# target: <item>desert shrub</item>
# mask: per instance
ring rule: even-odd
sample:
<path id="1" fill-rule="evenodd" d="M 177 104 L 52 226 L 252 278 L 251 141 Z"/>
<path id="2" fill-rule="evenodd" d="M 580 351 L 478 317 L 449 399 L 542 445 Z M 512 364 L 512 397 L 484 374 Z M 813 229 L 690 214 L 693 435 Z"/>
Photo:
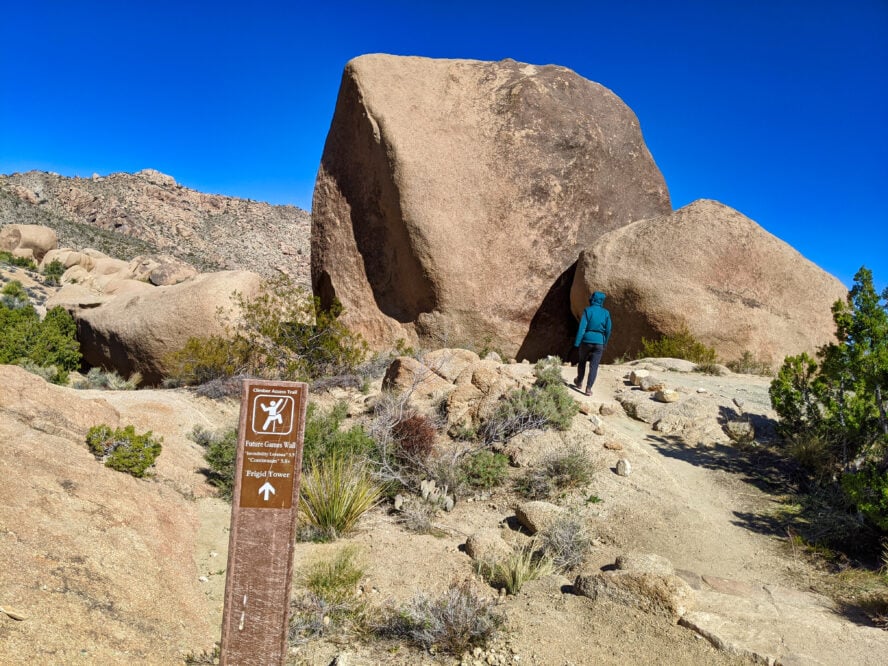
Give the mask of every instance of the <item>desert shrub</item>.
<path id="1" fill-rule="evenodd" d="M 189 437 L 205 449 L 204 458 L 209 468 L 205 471 L 209 483 L 218 489 L 219 496 L 230 501 L 233 495 L 238 439 L 237 428 L 230 428 L 216 432 L 212 432 L 196 425 Z"/>
<path id="2" fill-rule="evenodd" d="M 562 375 L 562 362 L 560 358 L 556 356 L 549 356 L 538 361 L 534 366 L 535 384 L 541 387 L 547 387 L 553 385 L 563 385 L 564 381 Z"/>
<path id="3" fill-rule="evenodd" d="M 693 372 L 715 376 L 721 376 L 725 374 L 721 365 L 713 362 L 714 363 L 698 363 L 694 368 Z"/>
<path id="4" fill-rule="evenodd" d="M 363 630 L 367 617 L 366 605 L 357 594 L 357 586 L 364 575 L 364 570 L 358 562 L 358 550 L 352 546 L 346 546 L 338 551 L 332 558 L 319 561 L 307 567 L 298 577 L 299 583 L 307 589 L 304 594 L 296 595 L 291 604 L 291 613 L 288 633 L 289 643 L 298 644 L 320 636 L 351 629 Z"/>
<path id="5" fill-rule="evenodd" d="M 55 259 L 44 266 L 43 271 L 44 283 L 48 285 L 59 285 L 62 276 L 66 270 L 63 264 L 57 259 Z"/>
<path id="6" fill-rule="evenodd" d="M 502 484 L 507 477 L 509 460 L 506 455 L 482 449 L 467 456 L 462 463 L 461 468 L 467 483 L 474 488 L 489 489 Z"/>
<path id="7" fill-rule="evenodd" d="M 37 264 L 31 259 L 22 257 L 18 257 L 7 251 L 0 251 L 0 263 L 22 268 L 33 271 L 37 271 Z"/>
<path id="8" fill-rule="evenodd" d="M 440 508 L 437 503 L 429 502 L 425 501 L 420 498 L 408 497 L 404 502 L 397 514 L 397 521 L 406 529 L 411 532 L 419 534 L 434 534 L 438 532 L 432 522 L 433 518 L 438 514 Z"/>
<path id="9" fill-rule="evenodd" d="M 550 575 L 556 572 L 557 568 L 551 555 L 543 551 L 537 539 L 532 539 L 522 546 L 513 548 L 511 553 L 507 555 L 494 560 L 481 560 L 476 564 L 479 574 L 492 586 L 497 589 L 504 589 L 510 594 L 516 594 L 527 582 Z"/>
<path id="10" fill-rule="evenodd" d="M 358 423 L 347 430 L 341 430 L 341 425 L 346 415 L 348 405 L 344 402 L 339 402 L 328 412 L 322 413 L 315 403 L 309 403 L 306 415 L 303 456 L 303 466 L 309 469 L 335 456 L 343 458 L 362 457 L 367 455 L 374 449 L 374 441 Z"/>
<path id="11" fill-rule="evenodd" d="M 417 413 L 412 413 L 397 421 L 392 428 L 392 435 L 395 445 L 395 455 L 401 459 L 425 461 L 433 452 L 438 432 L 431 420 L 423 414 Z"/>
<path id="12" fill-rule="evenodd" d="M 773 369 L 769 362 L 757 359 L 749 350 L 745 350 L 739 359 L 726 362 L 726 366 L 735 373 L 768 376 L 773 376 Z"/>
<path id="13" fill-rule="evenodd" d="M 333 539 L 351 532 L 362 515 L 376 504 L 381 496 L 382 490 L 374 481 L 365 465 L 353 458 L 346 458 L 339 454 L 334 454 L 304 472 L 301 486 L 300 509 L 302 524 L 314 532 L 315 537 L 321 539 Z"/>
<path id="14" fill-rule="evenodd" d="M 523 431 L 551 427 L 561 430 L 568 430 L 579 408 L 563 383 L 541 386 L 535 385 L 528 389 L 518 389 L 507 394 L 498 404 L 494 412 L 482 425 L 479 433 L 483 441 L 488 444 L 499 441 L 504 441 Z"/>
<path id="15" fill-rule="evenodd" d="M 79 367 L 81 356 L 79 345 L 76 338 L 76 324 L 70 315 L 61 307 L 50 308 L 42 321 L 20 284 L 14 280 L 5 286 L 0 304 L 0 363 L 11 364 L 29 361 L 38 367 L 56 369 L 50 380 L 57 384 L 66 382 L 70 371 Z"/>
<path id="16" fill-rule="evenodd" d="M 845 493 L 855 507 L 875 525 L 888 534 L 888 471 L 879 470 L 872 464 L 856 472 L 844 474 L 841 479 L 841 485 Z"/>
<path id="17" fill-rule="evenodd" d="M 838 486 L 842 503 L 848 503 L 880 530 L 888 531 L 888 432 L 888 288 L 880 297 L 875 291 L 871 272 L 862 267 L 854 277 L 855 283 L 845 300 L 837 301 L 832 308 L 838 342 L 819 348 L 816 360 L 805 354 L 786 358 L 770 387 L 771 403 L 780 418 L 780 430 L 791 454 L 813 470 L 812 476 L 816 484 L 823 486 Z"/>
<path id="18" fill-rule="evenodd" d="M 131 475 L 138 478 L 143 478 L 162 450 L 162 438 L 155 438 L 151 431 L 138 435 L 132 425 L 113 429 L 107 425 L 99 425 L 90 429 L 87 435 L 86 442 L 90 451 L 108 467 Z"/>
<path id="19" fill-rule="evenodd" d="M 642 357 L 663 357 L 683 359 L 698 363 L 716 363 L 717 355 L 714 349 L 695 339 L 685 324 L 676 334 L 663 336 L 659 339 L 654 341 L 642 337 Z"/>
<path id="20" fill-rule="evenodd" d="M 188 383 L 196 383 L 237 373 L 247 373 L 260 377 L 285 380 L 310 380 L 320 377 L 346 373 L 358 366 L 367 354 L 367 346 L 361 337 L 353 334 L 339 320 L 343 308 L 337 302 L 330 310 L 323 310 L 318 299 L 314 298 L 287 278 L 281 277 L 267 282 L 259 296 L 251 300 L 235 293 L 235 300 L 239 313 L 220 312 L 220 320 L 227 330 L 224 336 L 202 339 L 190 339 L 182 350 L 168 357 L 170 376 Z"/>
<path id="21" fill-rule="evenodd" d="M 248 365 L 249 348 L 244 340 L 227 338 L 219 336 L 211 336 L 204 338 L 189 338 L 181 349 L 173 353 L 166 359 L 167 365 L 170 369 L 170 378 L 180 385 L 194 385 L 231 377 L 243 372 Z"/>
<path id="22" fill-rule="evenodd" d="M 591 547 L 592 537 L 584 521 L 573 513 L 566 513 L 557 518 L 544 530 L 539 535 L 539 544 L 542 551 L 551 557 L 556 568 L 561 571 L 569 571 L 578 568 L 584 561 Z"/>
<path id="23" fill-rule="evenodd" d="M 525 475 L 517 482 L 516 489 L 519 493 L 529 499 L 546 499 L 552 496 L 556 492 L 583 485 L 589 482 L 597 470 L 597 465 L 590 455 L 583 448 L 575 447 L 564 451 L 554 453 L 546 457 L 539 466 L 529 469 Z"/>
<path id="24" fill-rule="evenodd" d="M 82 380 L 72 386 L 77 389 L 127 390 L 135 390 L 141 381 L 141 374 L 137 372 L 132 374 L 127 380 L 114 371 L 107 371 L 97 367 L 92 367 Z"/>
<path id="25" fill-rule="evenodd" d="M 22 307 L 28 303 L 29 299 L 27 291 L 18 280 L 13 280 L 5 284 L 0 293 L 3 298 L 3 304 L 10 308 Z"/>
<path id="26" fill-rule="evenodd" d="M 399 608 L 390 609 L 379 631 L 384 636 L 407 640 L 424 649 L 460 656 L 472 647 L 483 647 L 504 623 L 505 618 L 496 611 L 494 602 L 480 597 L 473 591 L 468 583 L 452 584 L 444 594 L 437 598 L 432 598 L 425 594 L 418 594 L 410 602 Z"/>

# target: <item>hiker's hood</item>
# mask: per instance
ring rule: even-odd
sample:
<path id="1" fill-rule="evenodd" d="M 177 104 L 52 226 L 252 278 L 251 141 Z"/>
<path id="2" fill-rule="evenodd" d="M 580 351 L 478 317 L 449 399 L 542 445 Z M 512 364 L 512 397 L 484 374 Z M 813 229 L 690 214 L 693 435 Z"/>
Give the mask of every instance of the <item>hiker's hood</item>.
<path id="1" fill-rule="evenodd" d="M 595 291 L 590 298 L 590 305 L 595 305 L 602 306 L 604 303 L 606 297 L 605 293 L 600 291 Z"/>

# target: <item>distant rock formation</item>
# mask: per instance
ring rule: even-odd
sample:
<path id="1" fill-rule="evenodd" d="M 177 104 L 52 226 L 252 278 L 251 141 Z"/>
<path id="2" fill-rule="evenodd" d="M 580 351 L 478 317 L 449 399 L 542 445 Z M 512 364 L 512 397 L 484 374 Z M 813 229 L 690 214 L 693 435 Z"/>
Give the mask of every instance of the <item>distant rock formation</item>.
<path id="1" fill-rule="evenodd" d="M 672 213 L 636 222 L 602 236 L 581 254 L 571 291 L 571 308 L 578 317 L 594 290 L 605 291 L 615 328 L 604 360 L 639 352 L 642 337 L 652 340 L 677 333 L 685 325 L 694 337 L 712 348 L 725 360 L 738 359 L 745 350 L 777 367 L 785 356 L 813 350 L 834 338 L 835 329 L 830 307 L 837 300 L 846 298 L 847 290 L 840 281 L 813 264 L 789 246 L 740 213 L 714 200 L 698 200 Z"/>
<path id="2" fill-rule="evenodd" d="M 139 372 L 145 384 L 159 384 L 168 374 L 169 355 L 181 349 L 190 337 L 207 337 L 226 333 L 218 311 L 233 312 L 238 305 L 237 294 L 248 300 L 258 293 L 262 280 L 258 274 L 246 271 L 228 271 L 199 274 L 191 267 L 171 257 L 135 257 L 131 262 L 113 258 L 93 249 L 75 250 L 55 247 L 55 236 L 49 228 L 35 226 L 24 228 L 21 237 L 53 240 L 41 244 L 42 269 L 55 260 L 66 269 L 60 279 L 62 286 L 46 300 L 44 309 L 59 306 L 65 308 L 75 319 L 84 364 L 115 371 L 124 378 Z M 4 227 L 0 237 L 15 238 L 17 234 L 7 233 L 12 227 Z"/>
<path id="3" fill-rule="evenodd" d="M 178 185 L 173 177 L 147 168 L 135 174 L 117 173 L 104 177 L 72 178 L 36 171 L 0 176 L 0 225 L 41 225 L 54 229 L 62 246 L 95 248 L 112 257 L 129 260 L 137 255 L 166 254 L 186 262 L 205 272 L 223 269 L 254 271 L 268 278 L 284 273 L 306 289 L 310 288 L 309 234 L 311 221 L 307 212 L 293 206 L 276 206 L 249 200 L 202 193 Z"/>
<path id="4" fill-rule="evenodd" d="M 491 62 L 371 55 L 353 59 L 346 67 L 317 179 L 312 210 L 312 286 L 326 306 L 338 299 L 345 307 L 344 321 L 376 346 L 391 345 L 401 338 L 434 346 L 476 343 L 486 339 L 509 356 L 532 359 L 567 347 L 575 325 L 567 306 L 573 270 L 579 252 L 605 233 L 637 220 L 671 211 L 667 187 L 643 140 L 636 116 L 615 94 L 563 67 L 527 65 L 510 60 Z"/>

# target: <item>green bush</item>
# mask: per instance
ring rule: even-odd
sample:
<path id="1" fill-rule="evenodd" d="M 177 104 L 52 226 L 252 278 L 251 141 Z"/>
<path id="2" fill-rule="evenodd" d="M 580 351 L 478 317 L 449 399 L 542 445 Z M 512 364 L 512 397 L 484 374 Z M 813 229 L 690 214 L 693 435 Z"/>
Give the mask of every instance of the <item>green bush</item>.
<path id="1" fill-rule="evenodd" d="M 91 428 L 87 435 L 86 442 L 90 451 L 108 467 L 131 475 L 138 478 L 143 478 L 162 450 L 162 438 L 155 438 L 151 431 L 138 435 L 132 425 L 114 429 L 107 425 L 100 425 Z"/>
<path id="2" fill-rule="evenodd" d="M 62 307 L 51 308 L 42 320 L 28 300 L 27 294 L 18 281 L 12 281 L 3 288 L 0 303 L 0 363 L 7 364 L 23 363 L 29 361 L 42 368 L 56 367 L 50 381 L 57 383 L 66 383 L 69 371 L 79 368 L 81 356 L 79 345 L 76 338 L 76 323 Z"/>
<path id="3" fill-rule="evenodd" d="M 321 309 L 319 301 L 286 278 L 282 277 L 266 282 L 261 295 L 251 300 L 235 294 L 238 315 L 222 311 L 220 318 L 227 331 L 225 336 L 202 339 L 190 339 L 183 349 L 167 358 L 171 378 L 191 384 L 239 373 L 280 380 L 310 380 L 326 376 L 342 374 L 354 370 L 366 356 L 368 347 L 362 338 L 349 332 L 339 319 L 343 308 L 337 304 L 330 310 Z"/>
<path id="4" fill-rule="evenodd" d="M 688 360 L 697 363 L 716 363 L 717 355 L 714 349 L 695 339 L 687 327 L 683 326 L 676 334 L 664 336 L 654 342 L 642 337 L 642 357 L 664 357 Z"/>
<path id="5" fill-rule="evenodd" d="M 858 510 L 862 513 L 875 525 L 884 532 L 888 533 L 888 471 L 881 471 L 874 466 L 870 465 L 860 471 L 843 475 L 841 482 L 842 487 L 848 497 Z"/>
<path id="6" fill-rule="evenodd" d="M 238 434 L 236 428 L 231 428 L 218 432 L 211 432 L 196 425 L 189 437 L 198 444 L 205 448 L 204 458 L 209 467 L 207 474 L 209 483 L 217 488 L 221 498 L 231 501 L 233 495 L 238 439 Z"/>
<path id="7" fill-rule="evenodd" d="M 33 271 L 37 271 L 37 265 L 32 259 L 21 257 L 15 257 L 12 253 L 5 251 L 0 251 L 0 263 L 22 268 Z"/>
<path id="8" fill-rule="evenodd" d="M 506 455 L 483 449 L 466 457 L 461 466 L 467 483 L 474 488 L 489 489 L 502 484 L 507 477 L 509 460 Z"/>
<path id="9" fill-rule="evenodd" d="M 488 444 L 499 441 L 505 441 L 521 432 L 532 429 L 555 428 L 559 430 L 566 430 L 570 428 L 573 418 L 578 412 L 579 407 L 562 382 L 543 385 L 535 385 L 529 389 L 520 389 L 510 392 L 500 401 L 491 417 L 482 424 L 480 434 L 483 441 Z"/>
<path id="10" fill-rule="evenodd" d="M 562 375 L 562 360 L 556 356 L 549 356 L 538 361 L 534 367 L 535 385 L 542 387 L 546 387 L 554 385 L 563 385 L 564 381 Z"/>
<path id="11" fill-rule="evenodd" d="M 756 358 L 749 350 L 743 352 L 740 358 L 726 363 L 727 367 L 735 373 L 768 376 L 772 376 L 774 373 L 770 363 Z"/>
<path id="12" fill-rule="evenodd" d="M 353 529 L 362 515 L 377 503 L 383 490 L 375 483 L 365 465 L 351 458 L 346 458 L 339 454 L 334 454 L 306 471 L 303 475 L 301 487 L 300 512 L 302 525 L 310 530 L 315 540 L 330 540 L 349 533 Z"/>
<path id="13" fill-rule="evenodd" d="M 468 582 L 452 585 L 445 593 L 436 599 L 419 593 L 406 605 L 389 611 L 379 631 L 383 636 L 405 639 L 426 650 L 460 656 L 473 647 L 482 647 L 491 639 L 505 622 L 505 618 L 495 610 L 495 602 L 480 598 L 471 588 Z"/>
<path id="14" fill-rule="evenodd" d="M 57 259 L 55 259 L 44 266 L 43 270 L 44 282 L 48 285 L 59 285 L 62 276 L 66 270 L 63 264 Z"/>
<path id="15" fill-rule="evenodd" d="M 369 455 L 374 447 L 374 441 L 358 423 L 347 430 L 341 430 L 341 425 L 346 416 L 347 406 L 346 402 L 339 402 L 333 409 L 326 413 L 321 413 L 315 403 L 309 403 L 306 418 L 303 455 L 303 466 L 308 469 L 335 456 L 342 458 L 354 458 Z"/>

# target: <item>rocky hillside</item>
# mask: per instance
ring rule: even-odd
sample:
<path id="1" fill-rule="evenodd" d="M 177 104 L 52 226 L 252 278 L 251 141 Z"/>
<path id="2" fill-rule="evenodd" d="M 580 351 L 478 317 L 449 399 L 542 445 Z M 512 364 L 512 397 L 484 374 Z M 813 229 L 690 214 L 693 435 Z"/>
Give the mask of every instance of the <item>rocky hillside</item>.
<path id="1" fill-rule="evenodd" d="M 175 256 L 203 271 L 246 268 L 266 276 L 284 273 L 306 288 L 310 283 L 309 249 L 310 213 L 293 206 L 275 206 L 250 200 L 200 193 L 177 184 L 173 177 L 147 169 L 134 174 L 118 173 L 103 177 L 72 178 L 36 171 L 0 176 L 0 224 L 42 224 L 57 231 L 60 245 L 78 248 L 92 247 L 114 257 L 129 259 L 138 255 L 163 254 Z"/>

